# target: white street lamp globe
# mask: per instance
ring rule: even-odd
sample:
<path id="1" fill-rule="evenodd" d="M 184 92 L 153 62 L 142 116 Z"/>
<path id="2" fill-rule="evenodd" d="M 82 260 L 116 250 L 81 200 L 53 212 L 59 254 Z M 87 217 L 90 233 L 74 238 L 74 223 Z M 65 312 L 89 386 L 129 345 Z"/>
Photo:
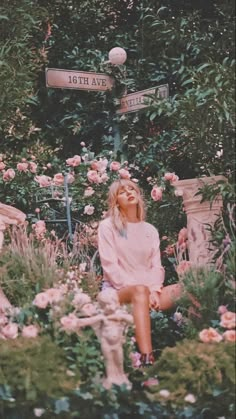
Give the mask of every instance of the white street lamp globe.
<path id="1" fill-rule="evenodd" d="M 109 52 L 109 61 L 112 62 L 110 63 L 115 65 L 124 64 L 127 58 L 127 54 L 125 50 L 124 49 L 119 47 L 114 47 L 116 48 L 112 48 Z"/>

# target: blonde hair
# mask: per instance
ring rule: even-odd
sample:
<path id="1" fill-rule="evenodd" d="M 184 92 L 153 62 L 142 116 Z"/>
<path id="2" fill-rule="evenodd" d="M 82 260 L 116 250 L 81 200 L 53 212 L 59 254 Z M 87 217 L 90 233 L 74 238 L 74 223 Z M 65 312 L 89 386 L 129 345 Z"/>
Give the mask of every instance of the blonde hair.
<path id="1" fill-rule="evenodd" d="M 141 189 L 137 185 L 137 184 L 127 179 L 121 179 L 113 182 L 109 188 L 108 197 L 108 208 L 107 217 L 110 217 L 114 227 L 118 230 L 121 235 L 125 234 L 127 226 L 127 220 L 124 212 L 119 207 L 117 203 L 117 199 L 119 192 L 122 187 L 128 186 L 132 186 L 136 192 L 138 197 L 137 210 L 137 217 L 139 221 L 143 221 L 145 218 L 145 208 L 143 196 Z"/>

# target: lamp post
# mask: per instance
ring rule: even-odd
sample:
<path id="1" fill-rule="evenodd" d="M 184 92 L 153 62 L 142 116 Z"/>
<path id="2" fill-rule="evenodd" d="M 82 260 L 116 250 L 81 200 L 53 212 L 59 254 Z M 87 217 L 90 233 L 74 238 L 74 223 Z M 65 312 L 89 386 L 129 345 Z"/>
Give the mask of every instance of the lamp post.
<path id="1" fill-rule="evenodd" d="M 127 54 L 126 52 L 123 48 L 119 47 L 114 47 L 109 51 L 108 56 L 109 59 L 108 62 L 115 66 L 122 65 L 124 64 L 127 58 Z M 114 143 L 114 153 L 120 152 L 122 158 L 121 139 L 119 128 L 117 121 L 113 119 L 112 125 L 113 129 Z M 114 91 L 113 89 L 113 93 L 114 95 Z M 116 100 L 115 96 L 114 99 Z"/>

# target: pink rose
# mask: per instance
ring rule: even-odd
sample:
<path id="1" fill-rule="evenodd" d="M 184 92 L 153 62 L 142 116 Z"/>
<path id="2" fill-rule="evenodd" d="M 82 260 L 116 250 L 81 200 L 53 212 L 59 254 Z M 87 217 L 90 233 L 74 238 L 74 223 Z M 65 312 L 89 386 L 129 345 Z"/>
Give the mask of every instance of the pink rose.
<path id="1" fill-rule="evenodd" d="M 236 331 L 234 330 L 228 330 L 224 332 L 223 335 L 223 339 L 226 341 L 231 342 L 235 342 L 236 340 Z"/>
<path id="2" fill-rule="evenodd" d="M 86 188 L 84 192 L 84 197 L 88 197 L 92 196 L 95 192 L 93 188 L 89 186 L 89 187 Z"/>
<path id="3" fill-rule="evenodd" d="M 210 327 L 211 328 L 205 329 L 204 329 L 199 333 L 199 337 L 202 342 L 207 343 L 219 342 L 222 341 L 223 338 L 222 337 L 215 329 Z"/>
<path id="4" fill-rule="evenodd" d="M 64 185 L 64 177 L 62 173 L 58 173 L 54 175 L 53 180 L 54 185 L 59 186 Z"/>
<path id="5" fill-rule="evenodd" d="M 36 158 L 33 154 L 32 156 L 31 154 L 30 159 L 34 161 L 35 159 L 36 161 Z"/>
<path id="6" fill-rule="evenodd" d="M 18 163 L 17 166 L 17 170 L 23 172 L 27 172 L 28 170 L 28 163 Z"/>
<path id="7" fill-rule="evenodd" d="M 79 155 L 75 155 L 75 156 L 66 160 L 66 164 L 69 166 L 74 167 L 79 166 L 81 162 L 81 157 Z"/>
<path id="8" fill-rule="evenodd" d="M 188 239 L 188 233 L 187 228 L 184 227 L 179 231 L 178 236 L 178 244 L 182 244 L 184 242 Z"/>
<path id="9" fill-rule="evenodd" d="M 166 181 L 170 181 L 172 183 L 178 180 L 180 178 L 176 175 L 174 174 L 176 173 L 171 173 L 167 172 L 169 173 L 165 173 L 164 178 Z"/>
<path id="10" fill-rule="evenodd" d="M 218 307 L 218 312 L 219 314 L 223 314 L 227 312 L 228 311 L 227 306 L 223 305 L 222 305 Z"/>
<path id="11" fill-rule="evenodd" d="M 70 172 L 67 176 L 67 180 L 68 184 L 72 184 L 75 180 L 75 178 L 73 174 L 71 173 Z"/>
<path id="12" fill-rule="evenodd" d="M 38 336 L 38 327 L 34 325 L 30 325 L 28 326 L 24 326 L 22 330 L 22 336 L 26 338 L 34 338 Z"/>
<path id="13" fill-rule="evenodd" d="M 30 162 L 29 165 L 29 169 L 31 173 L 36 173 L 37 169 L 37 164 L 33 162 Z"/>
<path id="14" fill-rule="evenodd" d="M 132 367 L 135 368 L 136 368 L 140 367 L 141 363 L 140 358 L 141 360 L 141 354 L 138 352 L 131 352 L 130 354 L 130 358 L 132 363 Z"/>
<path id="15" fill-rule="evenodd" d="M 52 178 L 48 176 L 44 175 L 40 175 L 42 176 L 37 176 L 33 179 L 38 183 L 39 183 L 39 186 L 42 187 L 47 187 L 51 185 Z"/>
<path id="16" fill-rule="evenodd" d="M 73 332 L 77 331 L 78 327 L 78 319 L 76 315 L 72 313 L 70 313 L 70 314 L 61 318 L 60 321 L 63 330 L 64 330 L 67 332 Z"/>
<path id="17" fill-rule="evenodd" d="M 189 261 L 184 260 L 180 262 L 175 268 L 178 275 L 179 276 L 181 276 L 185 274 L 191 267 L 191 262 Z"/>
<path id="18" fill-rule="evenodd" d="M 57 303 L 62 300 L 63 296 L 63 294 L 61 290 L 57 288 L 50 288 L 45 291 L 46 296 L 47 294 L 48 300 L 50 304 Z"/>
<path id="19" fill-rule="evenodd" d="M 105 158 L 100 158 L 98 162 L 97 161 L 98 165 L 98 169 L 97 169 L 101 174 L 105 172 L 108 165 L 108 160 Z"/>
<path id="20" fill-rule="evenodd" d="M 236 327 L 236 313 L 229 311 L 227 311 L 221 315 L 221 319 L 220 324 L 221 326 L 228 329 L 232 329 Z"/>
<path id="21" fill-rule="evenodd" d="M 86 205 L 84 208 L 84 214 L 91 215 L 93 214 L 95 209 L 94 206 L 90 205 Z"/>
<path id="22" fill-rule="evenodd" d="M 100 177 L 97 171 L 93 170 L 89 170 L 87 174 L 87 179 L 88 177 L 89 182 L 98 184 L 99 182 L 100 184 Z"/>
<path id="23" fill-rule="evenodd" d="M 39 308 L 44 309 L 48 306 L 49 302 L 49 298 L 45 291 L 44 292 L 38 293 L 33 301 L 33 304 Z"/>
<path id="24" fill-rule="evenodd" d="M 121 178 L 124 179 L 130 179 L 131 176 L 128 170 L 126 169 L 121 169 L 118 171 Z"/>
<path id="25" fill-rule="evenodd" d="M 52 168 L 52 164 L 51 163 L 47 163 L 46 168 L 51 169 Z"/>
<path id="26" fill-rule="evenodd" d="M 11 169 L 7 169 L 4 173 L 3 176 L 3 180 L 5 181 L 9 181 L 13 179 L 14 179 L 15 175 L 15 171 L 14 170 L 10 168 Z"/>
<path id="27" fill-rule="evenodd" d="M 108 173 L 103 172 L 105 173 L 102 173 L 100 178 L 101 182 L 102 183 L 106 183 L 109 179 L 109 178 L 107 174 Z"/>
<path id="28" fill-rule="evenodd" d="M 99 167 L 99 164 L 97 160 L 93 160 L 90 165 L 91 169 L 95 171 L 98 171 Z"/>
<path id="29" fill-rule="evenodd" d="M 85 143 L 84 142 L 80 142 L 80 145 L 83 147 L 85 147 Z"/>
<path id="30" fill-rule="evenodd" d="M 0 171 L 4 170 L 6 166 L 3 162 L 0 162 Z"/>
<path id="31" fill-rule="evenodd" d="M 162 188 L 157 186 L 154 186 L 151 192 L 151 196 L 154 201 L 158 201 L 162 199 Z"/>
<path id="32" fill-rule="evenodd" d="M 13 339 L 17 338 L 18 334 L 18 325 L 15 323 L 8 323 L 7 325 L 2 328 L 1 332 L 6 339 Z"/>
<path id="33" fill-rule="evenodd" d="M 116 161 L 112 161 L 110 165 L 110 170 L 112 171 L 116 171 L 120 170 L 121 165 L 120 163 Z"/>

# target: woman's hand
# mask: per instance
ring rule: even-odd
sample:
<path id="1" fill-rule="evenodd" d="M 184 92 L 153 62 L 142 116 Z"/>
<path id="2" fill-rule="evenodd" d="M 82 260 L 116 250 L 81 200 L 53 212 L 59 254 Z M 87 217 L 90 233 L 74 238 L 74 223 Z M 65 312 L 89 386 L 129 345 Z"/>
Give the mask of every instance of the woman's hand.
<path id="1" fill-rule="evenodd" d="M 152 291 L 149 296 L 149 305 L 151 309 L 159 310 L 160 308 L 160 300 L 159 295 L 157 291 Z"/>

